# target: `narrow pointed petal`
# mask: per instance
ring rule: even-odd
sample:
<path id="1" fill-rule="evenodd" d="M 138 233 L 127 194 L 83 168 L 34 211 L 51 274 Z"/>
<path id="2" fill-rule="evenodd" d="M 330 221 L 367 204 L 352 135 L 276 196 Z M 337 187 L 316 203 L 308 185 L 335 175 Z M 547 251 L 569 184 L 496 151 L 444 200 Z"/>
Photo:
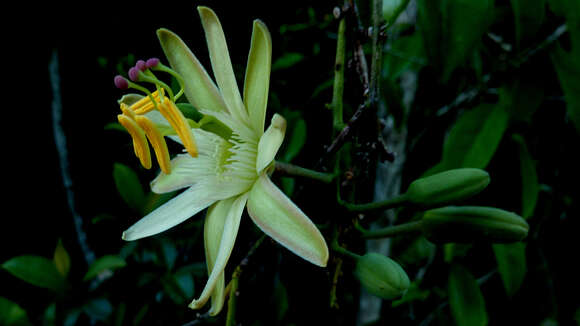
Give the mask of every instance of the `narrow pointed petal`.
<path id="1" fill-rule="evenodd" d="M 200 211 L 206 208 L 220 198 L 215 198 L 214 194 L 207 191 L 206 185 L 200 183 L 194 185 L 144 217 L 133 225 L 123 233 L 122 238 L 128 241 L 135 240 L 160 233 L 176 225 L 181 223 Z"/>
<path id="2" fill-rule="evenodd" d="M 239 120 L 243 121 L 247 121 L 247 113 L 242 100 L 233 70 L 225 37 L 221 24 L 214 11 L 207 7 L 199 6 L 198 10 L 205 33 L 213 72 L 218 86 L 224 100 L 232 115 Z"/>
<path id="3" fill-rule="evenodd" d="M 208 210 L 204 225 L 204 237 L 205 253 L 208 272 L 208 275 L 211 275 L 213 269 L 218 255 L 223 232 L 227 216 L 236 197 L 234 197 L 214 203 Z M 216 314 L 222 309 L 225 297 L 225 280 L 224 273 L 221 273 L 211 294 L 211 307 L 210 312 Z"/>
<path id="4" fill-rule="evenodd" d="M 258 144 L 258 153 L 256 161 L 256 168 L 258 175 L 273 161 L 284 139 L 286 128 L 286 120 L 281 115 L 275 114 L 272 119 L 271 124 L 261 138 Z"/>
<path id="5" fill-rule="evenodd" d="M 191 173 L 191 167 L 197 163 L 194 158 L 187 154 L 180 154 L 170 161 L 170 167 L 171 173 L 160 173 L 150 184 L 151 191 L 158 194 L 166 193 L 178 190 L 192 185 L 200 179 Z"/>
<path id="6" fill-rule="evenodd" d="M 322 235 L 311 220 L 288 198 L 277 188 L 265 174 L 262 174 L 251 190 L 249 196 L 247 206 L 249 215 L 255 223 L 261 230 L 288 249 L 304 259 L 318 266 L 325 267 L 328 260 L 328 248 Z"/>
<path id="7" fill-rule="evenodd" d="M 189 102 L 196 108 L 214 111 L 227 111 L 226 106 L 217 87 L 211 79 L 206 71 L 199 61 L 183 41 L 174 33 L 166 29 L 158 29 L 157 34 L 164 52 L 172 68 L 182 76 L 185 82 L 184 89 L 185 94 Z"/>
<path id="8" fill-rule="evenodd" d="M 242 214 L 248 198 L 247 192 L 237 197 L 230 203 L 227 202 L 222 205 L 226 206 L 220 208 L 209 217 L 211 219 L 219 219 L 224 217 L 223 212 L 227 210 L 221 230 L 214 228 L 222 224 L 220 221 L 214 222 L 210 220 L 211 225 L 208 231 L 212 233 L 209 240 L 212 251 L 215 250 L 215 246 L 216 238 L 221 236 L 217 253 L 214 252 L 210 253 L 210 260 L 214 260 L 208 280 L 199 298 L 194 300 L 190 303 L 189 307 L 193 309 L 199 309 L 208 301 L 218 284 L 222 278 L 224 269 L 231 254 L 238 231 Z M 220 311 L 211 310 L 210 313 L 215 315 Z M 227 206 L 230 206 L 228 211 Z"/>
<path id="9" fill-rule="evenodd" d="M 269 87 L 271 64 L 272 42 L 270 34 L 265 24 L 259 20 L 254 21 L 251 45 L 247 65 L 244 86 L 244 102 L 248 111 L 252 127 L 261 134 L 264 129 L 266 109 L 267 107 Z"/>

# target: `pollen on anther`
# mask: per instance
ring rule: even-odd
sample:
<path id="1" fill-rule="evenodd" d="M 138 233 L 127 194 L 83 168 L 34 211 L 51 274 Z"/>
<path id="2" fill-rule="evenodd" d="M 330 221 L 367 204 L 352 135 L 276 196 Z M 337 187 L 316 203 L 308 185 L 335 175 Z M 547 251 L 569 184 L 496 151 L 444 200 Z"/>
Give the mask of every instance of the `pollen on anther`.
<path id="1" fill-rule="evenodd" d="M 116 87 L 122 90 L 124 90 L 128 89 L 129 85 L 128 81 L 123 77 L 119 75 L 116 75 L 114 79 L 114 83 Z"/>

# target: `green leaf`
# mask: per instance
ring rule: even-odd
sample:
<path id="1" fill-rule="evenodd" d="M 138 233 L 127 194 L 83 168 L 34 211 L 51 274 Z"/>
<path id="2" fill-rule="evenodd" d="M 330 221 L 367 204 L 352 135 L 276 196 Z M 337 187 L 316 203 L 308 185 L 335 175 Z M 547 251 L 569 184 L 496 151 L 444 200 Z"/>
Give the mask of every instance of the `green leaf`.
<path id="1" fill-rule="evenodd" d="M 418 9 L 417 14 L 417 24 L 422 36 L 425 51 L 431 65 L 435 67 L 441 66 L 442 60 L 442 14 L 444 1 L 418 0 L 417 5 Z"/>
<path id="2" fill-rule="evenodd" d="M 566 98 L 566 105 L 569 116 L 578 132 L 580 133 L 580 1 L 574 0 L 551 0 L 550 5 L 553 10 L 557 11 L 557 14 L 565 16 L 567 29 L 570 36 L 571 45 L 571 49 L 568 53 L 557 43 L 551 52 L 551 58 L 555 68 L 563 91 Z"/>
<path id="3" fill-rule="evenodd" d="M 516 45 L 520 49 L 530 41 L 534 39 L 542 24 L 545 16 L 545 10 L 546 0 L 510 0 L 515 20 Z"/>
<path id="4" fill-rule="evenodd" d="M 402 11 L 405 10 L 410 0 L 383 0 L 382 8 L 383 16 L 388 25 L 392 25 L 396 20 Z"/>
<path id="5" fill-rule="evenodd" d="M 68 253 L 64 247 L 60 238 L 54 253 L 53 261 L 59 273 L 65 278 L 66 278 L 69 272 L 70 268 L 70 257 Z"/>
<path id="6" fill-rule="evenodd" d="M 484 169 L 492 159 L 508 125 L 509 117 L 508 113 L 504 108 L 504 103 L 500 101 L 497 105 L 493 105 L 483 104 L 473 109 L 462 114 L 458 119 L 450 131 L 443 148 L 442 161 L 424 174 L 429 175 L 443 171 L 458 168 L 467 167 Z"/>
<path id="7" fill-rule="evenodd" d="M 301 118 L 295 119 L 290 127 L 292 128 L 287 142 L 283 152 L 282 159 L 285 162 L 290 162 L 299 154 L 303 147 L 306 141 L 307 134 L 305 121 Z"/>
<path id="8" fill-rule="evenodd" d="M 419 33 L 414 33 L 409 36 L 400 37 L 392 42 L 389 47 L 385 50 L 383 62 L 383 75 L 390 80 L 396 80 L 404 71 L 411 69 L 417 69 L 426 64 L 426 60 L 425 51 L 423 47 L 423 41 Z"/>
<path id="9" fill-rule="evenodd" d="M 65 280 L 58 271 L 53 261 L 44 257 L 27 255 L 12 258 L 2 264 L 2 268 L 3 268 L 16 277 L 26 282 L 36 286 L 49 289 L 58 292 L 62 291 L 66 286 L 66 282 Z"/>
<path id="10" fill-rule="evenodd" d="M 445 57 L 443 75 L 443 80 L 447 81 L 454 69 L 465 62 L 470 57 L 472 52 L 480 42 L 483 35 L 487 29 L 489 24 L 493 7 L 493 0 L 443 0 L 442 23 L 443 59 Z"/>
<path id="11" fill-rule="evenodd" d="M 493 249 L 498 266 L 498 270 L 504 285 L 507 294 L 510 298 L 519 290 L 524 280 L 526 273 L 526 263 L 525 244 L 520 242 L 508 244 L 493 244 Z"/>
<path id="12" fill-rule="evenodd" d="M 402 298 L 392 301 L 392 307 L 394 308 L 401 305 L 409 302 L 418 301 L 422 301 L 426 300 L 429 296 L 431 292 L 426 289 L 421 289 L 418 282 L 412 282 L 409 288 Z"/>
<path id="13" fill-rule="evenodd" d="M 88 270 L 83 279 L 86 281 L 92 279 L 96 277 L 100 274 L 108 270 L 110 271 L 121 268 L 126 266 L 126 261 L 118 256 L 114 255 L 106 255 L 99 258 L 92 263 Z"/>
<path id="14" fill-rule="evenodd" d="M 574 49 L 569 53 L 564 51 L 558 44 L 551 53 L 551 58 L 555 68 L 563 91 L 566 99 L 566 106 L 568 114 L 574 125 L 578 133 L 580 133 L 580 49 Z"/>
<path id="15" fill-rule="evenodd" d="M 0 297 L 0 325 L 13 326 L 19 326 L 32 325 L 28 319 L 26 311 L 17 304 L 3 297 Z"/>
<path id="16" fill-rule="evenodd" d="M 55 323 L 56 317 L 56 303 L 52 302 L 54 303 L 49 304 L 44 311 L 43 316 L 43 326 L 54 326 L 57 324 Z"/>
<path id="17" fill-rule="evenodd" d="M 176 103 L 176 105 L 186 118 L 193 120 L 197 122 L 203 118 L 203 114 L 200 113 L 194 106 L 189 103 Z"/>
<path id="18" fill-rule="evenodd" d="M 443 245 L 444 261 L 450 264 L 456 258 L 466 257 L 473 245 L 468 243 L 446 243 Z"/>
<path id="19" fill-rule="evenodd" d="M 545 86 L 543 82 L 543 74 L 539 73 L 536 69 L 528 69 L 515 74 L 507 87 L 500 89 L 500 96 L 505 98 L 505 102 L 510 104 L 503 105 L 513 118 L 530 123 L 533 115 L 540 106 L 544 98 L 544 92 Z"/>
<path id="20" fill-rule="evenodd" d="M 302 53 L 292 52 L 288 52 L 283 55 L 273 62 L 271 70 L 274 71 L 290 68 L 295 65 L 302 61 L 304 59 L 304 55 Z"/>
<path id="21" fill-rule="evenodd" d="M 167 274 L 162 277 L 161 280 L 165 294 L 177 305 L 181 305 L 185 303 L 190 300 L 193 295 L 193 276 L 189 273 L 183 273 L 179 274 Z"/>
<path id="22" fill-rule="evenodd" d="M 487 325 L 488 319 L 484 299 L 476 280 L 470 272 L 460 265 L 453 265 L 450 270 L 449 279 L 448 290 L 450 309 L 453 317 L 458 325 L 475 326 L 480 326 Z"/>
<path id="23" fill-rule="evenodd" d="M 287 289 L 281 281 L 277 280 L 275 283 L 273 293 L 276 310 L 276 321 L 282 322 L 285 316 L 288 311 L 289 306 Z"/>
<path id="24" fill-rule="evenodd" d="M 113 175 L 115 184 L 120 195 L 127 205 L 133 210 L 141 213 L 145 205 L 145 194 L 142 186 L 136 173 L 129 167 L 120 163 L 114 163 Z"/>
<path id="25" fill-rule="evenodd" d="M 529 153 L 524 139 L 520 135 L 515 135 L 511 138 L 518 143 L 519 147 L 520 170 L 521 178 L 522 200 L 522 217 L 526 219 L 533 215 L 536 205 L 540 189 L 536 169 L 535 163 L 531 157 L 530 153 Z"/>
<path id="26" fill-rule="evenodd" d="M 112 314 L 113 308 L 111 304 L 108 299 L 102 298 L 98 298 L 88 301 L 83 307 L 83 311 L 94 320 L 103 321 L 107 319 Z"/>

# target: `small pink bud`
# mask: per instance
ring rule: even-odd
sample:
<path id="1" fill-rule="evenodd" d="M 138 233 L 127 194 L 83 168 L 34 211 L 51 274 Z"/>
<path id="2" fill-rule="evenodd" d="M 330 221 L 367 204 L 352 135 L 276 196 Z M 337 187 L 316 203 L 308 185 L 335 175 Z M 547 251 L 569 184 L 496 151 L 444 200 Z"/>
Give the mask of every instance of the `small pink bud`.
<path id="1" fill-rule="evenodd" d="M 129 85 L 128 81 L 123 77 L 119 75 L 116 75 L 114 79 L 114 83 L 116 87 L 122 90 L 128 89 Z"/>
<path id="2" fill-rule="evenodd" d="M 128 74 L 130 79 L 135 82 L 138 81 L 139 69 L 135 67 L 131 67 L 133 68 L 130 68 Z"/>
<path id="3" fill-rule="evenodd" d="M 135 67 L 141 71 L 145 71 L 148 67 L 146 66 L 146 62 L 143 60 L 138 60 L 136 63 Z"/>
<path id="4" fill-rule="evenodd" d="M 146 63 L 146 67 L 149 68 L 154 67 L 158 65 L 160 61 L 158 58 L 149 58 Z"/>

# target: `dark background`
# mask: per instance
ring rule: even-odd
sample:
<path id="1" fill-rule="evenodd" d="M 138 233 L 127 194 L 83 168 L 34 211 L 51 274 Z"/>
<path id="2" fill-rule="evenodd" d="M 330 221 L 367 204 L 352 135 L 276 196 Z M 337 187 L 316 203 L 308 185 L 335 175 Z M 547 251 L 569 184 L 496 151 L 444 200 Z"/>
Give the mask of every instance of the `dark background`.
<path id="1" fill-rule="evenodd" d="M 119 111 L 116 101 L 123 93 L 113 86 L 113 77 L 119 73 L 116 66 L 132 54 L 137 60 L 163 56 L 154 31 L 161 27 L 168 28 L 182 37 L 205 66 L 209 66 L 204 36 L 195 6 L 208 5 L 217 13 L 223 25 L 235 70 L 242 77 L 247 58 L 253 18 L 261 18 L 273 34 L 273 60 L 287 52 L 312 53 L 289 71 L 274 72 L 271 79 L 271 91 L 284 109 L 300 110 L 309 124 L 309 140 L 296 163 L 311 166 L 329 140 L 330 114 L 323 106 L 330 101 L 330 93 L 312 100 L 313 90 L 331 77 L 334 58 L 336 22 L 330 18 L 335 1 L 234 2 L 216 1 L 178 1 L 150 4 L 137 1 L 114 2 L 15 4 L 21 8 L 5 12 L 5 16 L 16 15 L 16 22 L 4 29 L 4 83 L 3 153 L 4 184 L 0 261 L 28 253 L 51 258 L 58 238 L 62 239 L 71 256 L 73 278 L 80 279 L 86 269 L 78 246 L 63 184 L 53 135 L 51 110 L 52 92 L 47 66 L 55 52 L 58 58 L 63 106 L 63 122 L 77 211 L 82 216 L 89 244 L 98 256 L 117 252 L 122 245 L 121 232 L 138 219 L 126 206 L 118 195 L 112 175 L 114 162 L 120 162 L 136 169 L 145 186 L 156 172 L 140 169 L 126 134 L 103 128 L 107 123 L 114 122 Z M 561 325 L 565 325 L 579 305 L 576 293 L 578 268 L 573 266 L 577 257 L 578 201 L 563 196 L 551 202 L 557 209 L 540 204 L 538 209 L 558 213 L 548 219 L 531 220 L 533 232 L 541 228 L 541 241 L 531 244 L 541 248 L 540 253 L 529 256 L 530 273 L 523 289 L 513 301 L 499 295 L 503 290 L 497 276 L 485 292 L 488 309 L 497 325 L 525 320 L 527 324 L 538 325 L 557 305 L 566 317 Z M 543 159 L 537 169 L 541 182 L 555 186 L 562 194 L 573 195 L 578 184 L 577 133 L 569 123 L 565 123 L 565 108 L 562 102 L 545 102 L 534 118 L 532 127 L 522 128 L 532 140 L 534 157 Z M 327 275 L 283 252 L 270 243 L 261 254 L 264 264 L 251 270 L 249 274 L 265 279 L 279 273 L 294 300 L 293 312 L 314 323 L 327 317 L 327 310 L 320 314 L 313 302 L 327 302 Z M 490 167 L 494 177 L 485 202 L 509 208 L 516 207 L 512 178 L 517 164 L 512 154 L 514 148 L 504 141 Z M 51 299 L 50 293 L 30 286 L 0 270 L 1 294 L 26 307 L 31 315 L 40 313 Z M 444 126 L 433 131 L 433 137 L 411 156 L 405 184 L 437 162 Z M 457 94 L 452 85 L 435 85 L 425 91 L 417 101 L 426 106 L 425 102 L 433 101 L 436 108 L 447 102 Z M 327 207 L 318 207 L 308 197 L 330 189 L 312 188 L 311 192 L 297 197 L 296 202 L 306 211 L 325 217 Z M 311 23 L 308 7 L 314 8 L 316 21 L 327 28 L 311 27 L 288 35 L 281 32 L 281 26 Z M 538 66 L 538 72 L 544 76 L 550 92 L 561 96 L 556 77 L 550 66 Z M 270 282 L 252 291 L 258 305 L 267 303 L 274 288 Z M 487 247 L 478 249 L 486 254 L 467 260 L 472 266 L 484 265 L 494 260 Z M 434 273 L 427 278 L 434 284 L 444 283 L 447 275 L 444 268 Z M 246 297 L 246 321 L 261 310 Z M 239 240 L 241 246 L 237 259 L 251 244 L 252 232 Z M 410 324 L 405 311 L 397 310 L 386 316 Z M 104 214 L 115 214 L 114 218 L 93 225 L 92 220 Z M 182 322 L 193 319 L 195 313 L 188 311 L 175 319 Z M 356 298 L 347 297 L 344 309 L 355 309 Z M 199 255 L 195 261 L 204 261 L 200 247 L 190 255 Z M 439 302 L 430 302 L 430 306 L 419 312 L 425 314 Z M 429 120 L 413 127 L 418 129 L 430 124 Z M 265 306 L 266 314 L 273 314 L 272 306 Z M 505 30 L 514 27 L 506 19 Z M 140 293 L 127 294 L 137 300 Z M 307 289 L 323 288 L 311 293 Z M 196 295 L 201 287 L 196 283 Z M 247 222 L 246 230 L 253 227 Z"/>

